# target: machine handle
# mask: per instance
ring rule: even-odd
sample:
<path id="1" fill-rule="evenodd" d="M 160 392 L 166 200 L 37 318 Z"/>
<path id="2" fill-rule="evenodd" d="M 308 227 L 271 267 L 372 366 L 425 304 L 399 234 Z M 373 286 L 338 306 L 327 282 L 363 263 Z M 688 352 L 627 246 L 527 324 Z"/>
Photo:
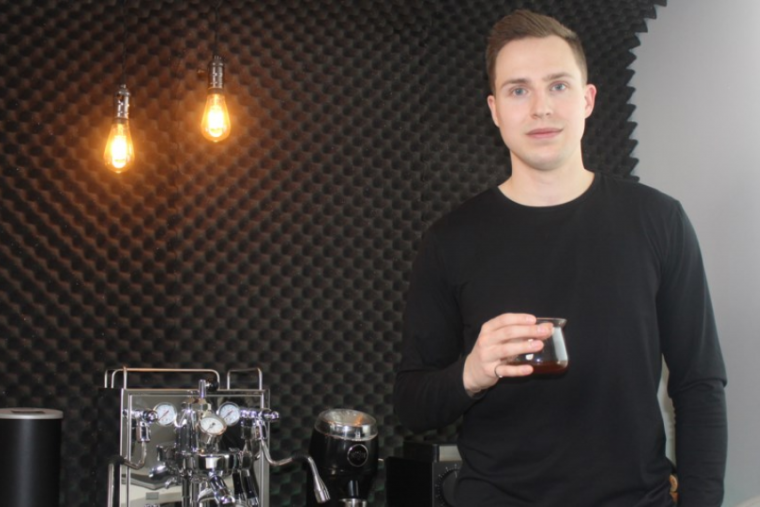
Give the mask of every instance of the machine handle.
<path id="1" fill-rule="evenodd" d="M 260 507 L 259 490 L 256 481 L 255 474 L 250 469 L 245 469 L 241 471 L 244 490 L 247 496 L 250 507 Z"/>
<path id="2" fill-rule="evenodd" d="M 227 390 L 231 390 L 231 375 L 234 373 L 238 374 L 243 373 L 258 372 L 258 390 L 263 390 L 263 373 L 261 369 L 257 367 L 253 368 L 243 369 L 233 369 L 228 371 L 226 377 L 226 385 Z"/>
<path id="3" fill-rule="evenodd" d="M 128 387 L 128 372 L 141 373 L 212 373 L 216 378 L 217 385 L 221 385 L 221 376 L 216 370 L 208 369 L 183 369 L 161 368 L 130 368 L 125 366 L 120 369 L 114 369 L 106 370 L 105 374 L 104 383 L 105 388 L 116 388 L 116 375 L 121 372 L 123 377 L 123 381 L 122 388 L 125 389 Z M 110 386 L 109 383 L 109 376 L 110 378 Z"/>

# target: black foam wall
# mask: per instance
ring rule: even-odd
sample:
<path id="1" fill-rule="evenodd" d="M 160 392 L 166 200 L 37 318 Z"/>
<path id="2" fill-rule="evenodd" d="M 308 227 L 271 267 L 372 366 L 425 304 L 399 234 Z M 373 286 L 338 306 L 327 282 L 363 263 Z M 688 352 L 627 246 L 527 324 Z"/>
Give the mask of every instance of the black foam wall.
<path id="1" fill-rule="evenodd" d="M 366 411 L 378 418 L 382 456 L 397 453 L 406 434 L 392 414 L 391 394 L 408 273 L 421 235 L 433 220 L 463 200 L 509 175 L 508 153 L 489 117 L 483 58 L 486 34 L 495 20 L 515 8 L 526 7 L 555 16 L 580 33 L 587 49 L 591 78 L 600 90 L 596 111 L 588 123 L 585 147 L 587 166 L 628 176 L 634 167 L 629 79 L 633 48 L 660 0 L 493 1 L 489 0 L 228 0 L 220 3 L 219 50 L 226 60 L 226 86 L 233 124 L 232 137 L 216 146 L 205 141 L 198 130 L 207 86 L 203 70 L 212 56 L 214 1 L 130 0 L 123 18 L 115 0 L 0 0 L 0 143 L 2 218 L 0 225 L 0 405 L 56 408 L 65 411 L 61 505 L 92 507 L 94 491 L 92 447 L 96 414 L 94 397 L 106 369 L 119 366 L 175 368 L 262 368 L 273 406 L 283 416 L 271 435 L 275 458 L 306 449 L 316 415 L 325 408 L 348 407 Z M 122 43 L 127 47 L 126 78 L 132 95 L 131 122 L 137 153 L 135 168 L 119 176 L 107 171 L 100 160 L 113 113 L 111 99 L 121 79 Z M 305 473 L 291 469 L 272 474 L 272 505 L 304 505 Z M 384 504 L 380 481 L 372 505 Z"/>

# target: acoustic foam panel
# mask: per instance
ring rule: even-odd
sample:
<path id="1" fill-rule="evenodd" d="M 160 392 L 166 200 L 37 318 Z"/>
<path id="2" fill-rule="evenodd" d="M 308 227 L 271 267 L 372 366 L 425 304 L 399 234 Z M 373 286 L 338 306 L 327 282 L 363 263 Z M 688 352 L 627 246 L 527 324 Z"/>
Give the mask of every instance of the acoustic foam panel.
<path id="1" fill-rule="evenodd" d="M 65 411 L 61 506 L 93 506 L 95 474 L 104 474 L 104 463 L 93 463 L 96 394 L 106 369 L 121 366 L 175 368 L 262 368 L 273 406 L 283 416 L 271 435 L 275 458 L 306 449 L 316 415 L 325 408 L 348 407 L 366 411 L 378 418 L 382 456 L 397 454 L 409 433 L 399 426 L 391 407 L 393 372 L 400 348 L 400 328 L 408 273 L 421 235 L 437 217 L 467 198 L 509 175 L 508 155 L 488 114 L 483 56 L 488 29 L 502 15 L 521 6 L 553 15 L 581 33 L 588 54 L 591 80 L 600 88 L 596 111 L 588 123 L 585 151 L 588 167 L 627 176 L 634 167 L 629 79 L 631 51 L 658 1 L 633 0 L 513 1 L 226 0 L 220 4 L 219 51 L 226 60 L 226 86 L 233 124 L 232 137 L 217 146 L 204 141 L 198 129 L 206 91 L 205 68 L 211 57 L 215 1 L 127 1 L 125 17 L 115 1 L 0 1 L 0 161 L 2 165 L 2 220 L 0 224 L 0 309 L 1 405 L 56 408 Z M 111 99 L 120 81 L 122 44 L 127 47 L 126 80 L 132 95 L 131 122 L 138 158 L 133 170 L 118 176 L 103 169 L 102 152 L 113 112 Z M 272 473 L 272 505 L 304 505 L 305 472 L 292 468 Z M 385 502 L 381 477 L 371 505 Z M 427 436 L 452 439 L 455 426 Z"/>

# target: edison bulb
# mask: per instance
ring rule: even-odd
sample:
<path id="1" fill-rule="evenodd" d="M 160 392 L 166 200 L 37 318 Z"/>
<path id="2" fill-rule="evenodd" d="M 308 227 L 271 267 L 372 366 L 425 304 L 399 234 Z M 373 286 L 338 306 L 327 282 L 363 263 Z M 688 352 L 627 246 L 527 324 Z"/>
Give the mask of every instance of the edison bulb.
<path id="1" fill-rule="evenodd" d="M 208 93 L 201 125 L 202 134 L 207 139 L 213 142 L 219 142 L 225 139 L 230 135 L 231 123 L 224 92 L 224 62 L 221 56 L 215 54 L 208 66 Z"/>
<path id="2" fill-rule="evenodd" d="M 114 97 L 114 103 L 115 113 L 104 153 L 104 161 L 108 169 L 118 174 L 128 170 L 133 162 L 135 157 L 133 144 L 129 126 L 129 102 L 130 94 L 125 84 L 121 84 Z"/>
<path id="3" fill-rule="evenodd" d="M 229 113 L 223 91 L 211 89 L 208 93 L 201 126 L 204 137 L 213 142 L 218 142 L 224 140 L 230 135 L 231 125 Z"/>
<path id="4" fill-rule="evenodd" d="M 134 148 L 130 131 L 128 119 L 116 118 L 112 124 L 104 155 L 104 161 L 107 167 L 112 171 L 118 174 L 128 170 L 134 160 Z"/>

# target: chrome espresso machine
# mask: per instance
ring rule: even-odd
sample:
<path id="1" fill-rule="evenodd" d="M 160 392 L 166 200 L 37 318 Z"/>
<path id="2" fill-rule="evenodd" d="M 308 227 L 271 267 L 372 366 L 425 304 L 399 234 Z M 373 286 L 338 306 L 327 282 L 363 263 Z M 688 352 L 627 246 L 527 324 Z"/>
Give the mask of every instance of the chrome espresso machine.
<path id="1" fill-rule="evenodd" d="M 106 480 L 96 482 L 106 486 L 98 492 L 100 505 L 108 507 L 198 507 L 205 505 L 244 507 L 269 507 L 269 469 L 299 461 L 306 464 L 312 475 L 314 496 L 319 503 L 328 502 L 329 494 L 311 457 L 303 453 L 280 460 L 272 460 L 269 449 L 269 426 L 280 418 L 269 406 L 269 391 L 263 388 L 263 375 L 259 368 L 228 371 L 224 388 L 216 370 L 129 368 L 107 370 L 98 401 L 98 464 L 108 475 Z M 160 379 L 163 385 L 184 383 L 184 387 L 139 387 L 134 378 L 143 379 L 147 376 Z M 247 388 L 232 385 L 232 376 L 256 376 L 256 386 Z"/>

